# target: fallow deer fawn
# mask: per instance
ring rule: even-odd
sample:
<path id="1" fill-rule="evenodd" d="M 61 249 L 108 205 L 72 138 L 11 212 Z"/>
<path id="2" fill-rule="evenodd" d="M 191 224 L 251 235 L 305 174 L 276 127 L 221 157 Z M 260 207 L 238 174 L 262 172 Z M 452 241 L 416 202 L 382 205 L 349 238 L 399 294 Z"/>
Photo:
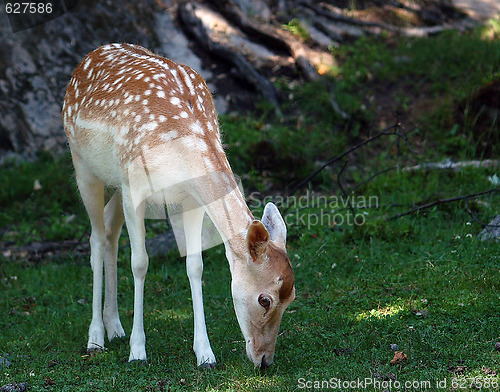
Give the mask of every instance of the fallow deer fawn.
<path id="1" fill-rule="evenodd" d="M 95 50 L 85 57 L 75 71 L 68 86 L 63 107 L 64 126 L 69 142 L 79 190 L 91 222 L 91 265 L 93 272 L 93 315 L 89 330 L 87 350 L 98 350 L 104 347 L 105 328 L 109 339 L 125 336 L 119 317 L 117 302 L 117 248 L 122 225 L 125 220 L 130 239 L 132 270 L 135 284 L 133 326 L 130 338 L 130 360 L 147 360 L 143 322 L 143 293 L 148 261 L 145 245 L 145 211 L 147 203 L 181 205 L 185 237 L 187 272 L 191 288 L 194 316 L 194 349 L 199 366 L 213 367 L 216 362 L 206 331 L 202 294 L 202 220 L 207 213 L 223 240 L 232 278 L 231 287 L 236 315 L 246 342 L 247 356 L 257 366 L 269 366 L 273 361 L 278 330 L 285 309 L 295 298 L 294 275 L 286 251 L 286 226 L 277 208 L 271 203 L 267 204 L 261 221 L 254 219 L 235 180 L 222 147 L 216 111 L 210 92 L 201 76 L 187 66 L 177 64 L 134 44 L 109 44 Z M 105 206 L 104 187 L 114 188 L 114 194 Z M 105 300 L 102 308 L 103 262 L 105 266 Z"/>

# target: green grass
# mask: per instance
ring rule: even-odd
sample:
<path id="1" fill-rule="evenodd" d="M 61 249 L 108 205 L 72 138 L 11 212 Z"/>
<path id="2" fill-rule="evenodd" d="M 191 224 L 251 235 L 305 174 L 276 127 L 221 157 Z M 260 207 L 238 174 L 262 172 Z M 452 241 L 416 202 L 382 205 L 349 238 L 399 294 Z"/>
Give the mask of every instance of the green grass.
<path id="1" fill-rule="evenodd" d="M 87 224 L 84 207 L 79 201 L 79 196 L 76 187 L 70 186 L 73 175 L 70 154 L 55 160 L 47 154 L 41 153 L 37 164 L 25 162 L 18 164 L 11 162 L 4 164 L 1 169 L 0 178 L 3 185 L 0 189 L 0 213 L 1 231 L 5 230 L 2 240 L 15 244 L 22 245 L 35 241 L 61 240 L 71 238 L 80 238 Z M 42 189 L 34 189 L 37 180 Z"/>
<path id="2" fill-rule="evenodd" d="M 354 213 L 363 225 L 344 224 L 353 211 L 343 204 L 337 184 L 339 166 L 326 170 L 310 185 L 308 205 L 294 205 L 294 200 L 281 197 L 289 186 L 308 175 L 321 161 L 346 149 L 350 145 L 377 130 L 370 107 L 362 109 L 364 98 L 375 83 L 410 81 L 425 87 L 431 96 L 450 93 L 451 103 L 459 100 L 492 75 L 496 57 L 449 66 L 450 79 L 436 60 L 429 72 L 418 71 L 448 45 L 455 45 L 440 60 L 447 61 L 461 53 L 456 47 L 475 36 L 446 34 L 429 40 L 398 41 L 389 46 L 367 39 L 339 52 L 343 63 L 335 87 L 336 98 L 352 119 L 343 122 L 329 107 L 329 89 L 319 83 L 296 87 L 280 81 L 280 87 L 293 98 L 281 108 L 281 117 L 265 106 L 257 114 L 222 117 L 222 122 L 230 161 L 236 173 L 242 175 L 244 188 L 260 200 L 273 194 L 288 222 L 288 251 L 295 273 L 297 297 L 283 317 L 274 366 L 263 372 L 254 369 L 247 357 L 230 296 L 230 275 L 222 246 L 205 251 L 204 298 L 208 332 L 219 365 L 213 370 L 198 370 L 192 349 L 193 325 L 189 285 L 183 261 L 176 252 L 151 258 L 145 291 L 145 322 L 148 364 L 127 363 L 133 312 L 133 283 L 125 229 L 118 261 L 119 311 L 128 338 L 107 343 L 105 352 L 95 356 L 86 355 L 85 347 L 91 315 L 92 275 L 88 259 L 70 251 L 32 261 L 22 255 L 16 258 L 5 252 L 6 247 L 20 247 L 36 241 L 88 238 L 87 218 L 75 187 L 69 155 L 55 159 L 42 155 L 37 163 L 5 164 L 0 169 L 0 246 L 0 357 L 12 363 L 6 367 L 0 363 L 0 386 L 15 382 L 28 382 L 31 391 L 159 391 L 166 390 L 247 391 L 300 391 L 307 381 L 325 381 L 366 379 L 422 383 L 406 390 L 437 390 L 436 381 L 446 382 L 446 390 L 468 390 L 472 379 L 482 382 L 486 391 L 500 378 L 486 374 L 488 368 L 500 374 L 500 352 L 493 347 L 500 339 L 500 252 L 496 242 L 481 242 L 476 236 L 483 227 L 468 213 L 468 207 L 479 221 L 487 222 L 500 211 L 498 192 L 467 202 L 446 203 L 396 220 L 387 219 L 420 203 L 492 189 L 488 176 L 498 173 L 498 169 L 391 171 L 356 189 Z M 424 147 L 440 145 L 440 149 L 401 156 L 395 147 L 395 138 L 386 139 L 353 156 L 341 180 L 349 187 L 377 171 L 397 163 L 403 166 L 425 159 L 440 160 L 447 156 L 476 156 L 455 139 L 438 135 L 439 119 L 451 116 L 447 102 L 429 112 L 414 135 Z M 403 365 L 391 366 L 392 344 L 409 357 Z M 399 68 L 388 59 L 401 54 L 411 55 L 411 62 Z M 148 221 L 149 236 L 165 228 L 164 222 Z M 414 100 L 398 97 L 401 106 L 410 108 Z M 262 203 L 250 199 L 251 207 L 261 214 Z M 389 388 L 381 385 L 364 389 L 381 391 Z M 470 82 L 461 82 L 461 75 L 471 74 Z M 464 129 L 456 129 L 456 138 L 464 137 Z M 484 51 L 464 43 L 464 49 Z M 362 198 L 377 198 L 366 206 Z M 481 43 L 495 51 L 491 41 Z M 43 188 L 34 191 L 35 179 Z M 345 387 L 337 390 L 364 390 Z"/>
<path id="3" fill-rule="evenodd" d="M 0 331 L 0 356 L 11 362 L 10 367 L 0 368 L 1 383 L 28 382 L 32 390 L 139 390 L 297 390 L 300 380 L 352 380 L 375 377 L 379 382 L 391 376 L 402 382 L 447 380 L 448 385 L 474 376 L 483 382 L 499 379 L 484 374 L 483 369 L 500 370 L 500 353 L 493 348 L 499 339 L 500 263 L 497 243 L 478 241 L 476 234 L 481 228 L 465 211 L 463 204 L 445 205 L 423 213 L 387 222 L 383 217 L 402 211 L 421 199 L 483 191 L 491 187 L 486 178 L 493 170 L 469 170 L 456 172 L 391 173 L 370 183 L 357 194 L 378 197 L 378 208 L 367 209 L 366 224 L 360 227 L 293 224 L 295 209 L 289 209 L 289 253 L 296 275 L 297 299 L 284 315 L 277 347 L 276 363 L 264 373 L 255 370 L 244 354 L 244 347 L 230 298 L 230 276 L 222 247 L 205 252 L 204 292 L 208 330 L 219 364 L 217 368 L 209 371 L 198 370 L 191 348 L 193 323 L 189 286 L 182 260 L 174 252 L 164 257 L 153 257 L 146 282 L 145 323 L 149 361 L 146 365 L 128 364 L 128 344 L 126 340 L 107 343 L 107 351 L 94 357 L 85 354 L 86 335 L 91 315 L 91 272 L 87 258 L 78 258 L 69 253 L 55 259 L 49 257 L 37 263 L 2 257 L 0 265 Z M 124 329 L 130 334 L 133 309 L 133 282 L 129 266 L 130 251 L 125 247 L 119 257 L 119 306 Z M 75 195 L 74 185 L 66 159 L 24 166 L 33 177 L 41 177 L 48 167 L 54 169 L 53 178 L 63 178 L 58 191 Z M 479 219 L 486 220 L 499 210 L 498 196 L 488 196 L 469 204 Z M 405 366 L 389 366 L 394 354 L 389 348 L 392 343 L 409 356 Z M 312 216 L 320 211 L 315 207 L 299 211 Z M 7 170 L 3 181 L 11 181 L 16 172 Z M 14 226 L 30 227 L 31 221 L 22 219 Z M 459 366 L 467 367 L 461 376 L 451 372 Z M 34 194 L 28 192 L 24 201 L 32 206 Z M 77 196 L 66 208 L 79 208 Z M 22 200 L 11 200 L 6 207 L 19 206 Z M 400 207 L 383 207 L 396 202 Z"/>

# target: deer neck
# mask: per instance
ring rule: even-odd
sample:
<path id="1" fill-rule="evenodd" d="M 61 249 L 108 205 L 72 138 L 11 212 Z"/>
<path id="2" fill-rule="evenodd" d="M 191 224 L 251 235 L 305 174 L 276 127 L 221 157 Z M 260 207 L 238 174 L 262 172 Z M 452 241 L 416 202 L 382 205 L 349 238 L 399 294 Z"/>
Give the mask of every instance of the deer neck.
<path id="1" fill-rule="evenodd" d="M 207 213 L 217 229 L 224 243 L 228 255 L 228 259 L 232 271 L 234 259 L 246 260 L 246 234 L 248 229 L 254 218 L 245 200 L 242 192 L 238 186 L 232 172 L 224 172 L 221 176 L 229 182 L 225 184 L 222 192 L 220 187 L 213 186 L 204 188 L 204 194 L 211 193 L 211 196 L 214 201 L 210 202 L 210 200 L 204 202 L 205 208 Z M 207 188 L 212 188 L 208 193 Z"/>

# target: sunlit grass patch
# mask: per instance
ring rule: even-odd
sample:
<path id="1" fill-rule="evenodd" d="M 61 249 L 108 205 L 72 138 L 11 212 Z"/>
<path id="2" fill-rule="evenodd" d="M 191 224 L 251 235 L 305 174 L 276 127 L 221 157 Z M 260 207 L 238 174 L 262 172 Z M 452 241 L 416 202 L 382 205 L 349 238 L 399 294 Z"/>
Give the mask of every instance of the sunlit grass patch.
<path id="1" fill-rule="evenodd" d="M 406 305 L 401 303 L 394 304 L 390 304 L 381 308 L 380 307 L 371 309 L 368 311 L 360 312 L 356 314 L 355 319 L 356 321 L 360 321 L 365 319 L 369 319 L 372 317 L 379 319 L 382 319 L 386 317 L 392 317 L 397 315 L 408 310 Z"/>

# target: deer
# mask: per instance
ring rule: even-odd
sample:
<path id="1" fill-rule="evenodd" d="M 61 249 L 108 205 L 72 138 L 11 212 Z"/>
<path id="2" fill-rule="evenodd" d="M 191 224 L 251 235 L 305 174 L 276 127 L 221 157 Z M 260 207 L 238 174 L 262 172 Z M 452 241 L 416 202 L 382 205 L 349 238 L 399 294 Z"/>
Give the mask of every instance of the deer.
<path id="1" fill-rule="evenodd" d="M 273 363 L 278 332 L 284 311 L 295 298 L 294 275 L 286 247 L 287 228 L 277 207 L 272 202 L 266 203 L 261 220 L 255 219 L 246 202 L 242 190 L 238 187 L 223 147 L 216 109 L 211 93 L 203 78 L 189 66 L 178 64 L 135 44 L 114 43 L 99 47 L 84 57 L 73 73 L 66 90 L 62 112 L 64 129 L 68 140 L 76 177 L 76 183 L 91 224 L 90 243 L 90 261 L 93 279 L 92 319 L 89 327 L 87 348 L 88 352 L 104 350 L 105 331 L 109 340 L 125 337 L 118 310 L 117 291 L 117 260 L 118 242 L 124 222 L 128 232 L 131 251 L 131 266 L 134 284 L 134 305 L 129 361 L 147 361 L 144 321 L 144 289 L 149 260 L 145 244 L 145 222 L 148 204 L 181 206 L 178 215 L 182 223 L 186 250 L 186 269 L 191 291 L 194 323 L 193 349 L 199 367 L 215 367 L 216 359 L 207 334 L 202 294 L 203 250 L 202 237 L 203 219 L 208 216 L 223 241 L 231 275 L 231 292 L 237 320 L 245 340 L 247 356 L 256 367 L 265 368 Z"/>

